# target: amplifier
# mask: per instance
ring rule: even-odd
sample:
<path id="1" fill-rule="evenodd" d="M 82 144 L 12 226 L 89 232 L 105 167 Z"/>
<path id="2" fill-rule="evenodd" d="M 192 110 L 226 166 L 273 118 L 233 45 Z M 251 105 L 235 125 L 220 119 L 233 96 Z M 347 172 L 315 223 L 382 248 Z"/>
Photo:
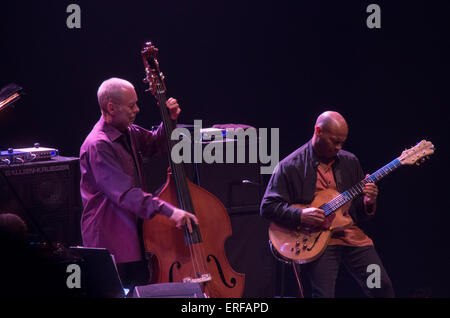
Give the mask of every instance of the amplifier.
<path id="1" fill-rule="evenodd" d="M 20 164 L 33 161 L 47 160 L 52 158 L 58 156 L 59 153 L 57 149 L 51 148 L 41 147 L 37 142 L 34 147 L 26 148 L 20 148 L 16 149 L 10 148 L 7 150 L 0 152 L 0 165 Z"/>
<path id="2" fill-rule="evenodd" d="M 29 234 L 38 236 L 39 233 L 35 226 L 35 222 L 49 240 L 72 245 L 81 244 L 80 220 L 81 216 L 81 198 L 79 189 L 80 171 L 78 158 L 63 157 L 59 156 L 51 160 L 0 166 L 0 213 L 13 213 L 18 215 L 28 224 Z"/>

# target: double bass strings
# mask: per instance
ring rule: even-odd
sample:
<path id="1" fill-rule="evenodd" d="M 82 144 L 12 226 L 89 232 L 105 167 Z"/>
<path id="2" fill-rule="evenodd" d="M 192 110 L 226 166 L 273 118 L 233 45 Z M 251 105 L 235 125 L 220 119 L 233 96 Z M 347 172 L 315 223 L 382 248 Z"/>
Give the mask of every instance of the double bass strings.
<path id="1" fill-rule="evenodd" d="M 168 147 L 169 159 L 172 168 L 172 172 L 176 184 L 177 196 L 178 203 L 179 207 L 185 210 L 188 204 L 185 199 L 186 197 L 186 190 L 181 181 L 181 178 L 184 178 L 184 174 L 180 167 L 176 164 L 171 161 L 170 155 L 172 147 L 171 140 L 170 138 L 167 138 L 168 142 L 167 147 Z M 164 91 L 159 80 L 157 83 L 157 97 L 165 132 L 167 137 L 171 136 L 172 128 L 171 123 L 169 115 L 167 108 L 160 106 L 166 104 L 166 98 L 164 95 Z M 193 248 L 193 244 L 194 240 L 186 225 L 184 225 L 183 228 L 184 236 L 184 240 L 189 249 L 189 253 L 191 258 L 192 267 L 195 273 L 199 272 L 200 266 L 195 252 Z"/>
<path id="2" fill-rule="evenodd" d="M 205 261 L 206 260 L 204 251 L 201 243 L 202 241 L 199 228 L 200 227 L 188 220 L 190 222 L 194 232 L 191 234 L 187 225 L 183 225 L 184 236 L 185 242 L 188 246 L 191 257 L 191 261 L 194 272 L 194 274 L 197 278 L 201 278 L 203 274 L 208 274 L 208 270 Z M 188 187 L 187 188 L 186 178 L 183 167 L 179 164 L 175 164 L 171 160 L 172 172 L 174 175 L 177 186 L 178 201 L 181 208 L 191 213 L 195 214 Z M 161 82 L 159 79 L 157 83 L 158 91 L 158 100 L 160 107 L 163 123 L 165 127 L 165 131 L 167 136 L 171 135 L 173 129 L 169 113 L 166 107 L 161 107 L 161 105 L 165 105 L 167 100 L 164 94 L 165 92 Z M 168 149 L 170 155 L 172 148 L 171 139 L 168 137 Z"/>
<path id="3" fill-rule="evenodd" d="M 194 225 L 189 218 L 188 222 L 191 222 L 191 226 L 193 231 L 192 234 L 189 230 L 189 227 L 186 225 L 183 226 L 185 240 L 190 252 L 192 264 L 194 271 L 195 276 L 199 278 L 204 274 L 208 273 L 206 264 L 205 263 L 205 258 L 203 248 L 201 244 L 202 241 L 200 233 L 199 226 L 195 224 Z M 191 200 L 190 202 L 189 190 L 185 182 L 181 184 L 180 183 L 178 189 L 185 193 L 179 195 L 185 200 L 182 204 L 182 208 L 192 213 L 194 211 Z M 176 165 L 175 169 L 177 174 L 181 168 L 181 167 Z M 181 169 L 181 175 L 183 172 Z"/>
<path id="4" fill-rule="evenodd" d="M 190 224 L 193 230 L 192 234 L 186 224 L 183 227 L 185 242 L 188 246 L 195 277 L 200 278 L 204 274 L 208 273 L 205 261 L 205 255 L 201 243 L 202 241 L 198 226 L 189 220 L 187 221 L 192 223 Z M 179 204 L 182 209 L 195 214 L 188 187 L 187 186 L 184 170 L 181 164 L 174 164 L 172 161 L 172 168 L 177 186 L 178 198 Z M 165 115 L 168 116 L 167 111 Z"/>

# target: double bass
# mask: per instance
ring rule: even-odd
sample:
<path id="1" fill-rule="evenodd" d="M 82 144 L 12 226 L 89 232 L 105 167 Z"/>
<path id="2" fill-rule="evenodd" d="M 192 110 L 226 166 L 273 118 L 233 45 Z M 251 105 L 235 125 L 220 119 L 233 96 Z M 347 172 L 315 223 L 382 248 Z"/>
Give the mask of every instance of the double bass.
<path id="1" fill-rule="evenodd" d="M 228 262 L 224 248 L 225 241 L 231 234 L 231 225 L 229 216 L 223 204 L 212 194 L 190 181 L 186 176 L 183 163 L 174 163 L 169 157 L 170 165 L 166 182 L 158 198 L 195 215 L 198 220 L 198 225 L 192 222 L 192 231 L 185 225 L 181 230 L 175 227 L 174 222 L 166 217 L 159 215 L 143 222 L 143 238 L 145 251 L 151 255 L 152 275 L 152 283 L 182 282 L 193 283 L 199 283 L 206 296 L 217 298 L 235 298 L 242 297 L 246 275 L 234 271 Z M 159 106 L 168 147 L 169 156 L 175 143 L 170 137 L 176 125 L 171 119 L 167 107 L 163 107 L 166 103 L 166 87 L 163 75 L 160 71 L 157 56 L 158 49 L 150 42 L 146 42 L 141 52 L 145 68 L 146 76 L 144 80 L 150 87 L 145 91 L 150 91 L 156 98 Z"/>

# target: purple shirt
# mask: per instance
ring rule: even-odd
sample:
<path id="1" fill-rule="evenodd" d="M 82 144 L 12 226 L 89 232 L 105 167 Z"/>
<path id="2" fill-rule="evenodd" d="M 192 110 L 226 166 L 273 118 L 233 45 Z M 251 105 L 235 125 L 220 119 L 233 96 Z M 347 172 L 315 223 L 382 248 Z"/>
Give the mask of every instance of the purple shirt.
<path id="1" fill-rule="evenodd" d="M 116 262 L 131 262 L 141 260 L 142 256 L 137 228 L 138 218 L 148 219 L 158 213 L 171 217 L 174 207 L 149 193 L 144 192 L 140 187 L 144 182 L 137 153 L 141 152 L 143 156 L 151 156 L 165 147 L 164 131 L 161 124 L 155 134 L 136 125 L 132 125 L 128 128 L 131 144 L 131 150 L 128 146 L 126 135 L 104 121 L 102 116 L 85 140 L 80 150 L 81 181 L 80 186 L 82 200 L 84 208 L 81 223 L 83 246 L 106 248 L 114 255 Z"/>

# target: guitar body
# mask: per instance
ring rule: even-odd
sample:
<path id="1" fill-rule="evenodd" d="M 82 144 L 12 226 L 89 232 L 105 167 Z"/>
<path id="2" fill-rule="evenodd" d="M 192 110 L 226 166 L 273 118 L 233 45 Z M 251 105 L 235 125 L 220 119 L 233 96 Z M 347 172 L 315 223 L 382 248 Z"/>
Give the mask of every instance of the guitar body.
<path id="1" fill-rule="evenodd" d="M 353 224 L 353 222 L 349 214 L 345 212 L 349 209 L 350 202 L 349 202 L 338 209 L 332 214 L 326 217 L 325 221 L 321 227 L 314 228 L 307 226 L 300 226 L 295 230 L 291 230 L 284 227 L 280 226 L 273 222 L 269 225 L 269 238 L 273 246 L 276 250 L 284 259 L 301 264 L 308 263 L 317 259 L 324 252 L 333 233 L 337 231 L 341 231 Z M 310 205 L 294 204 L 293 207 L 304 208 L 313 207 L 317 208 L 330 201 L 340 193 L 331 189 L 327 189 L 318 193 Z"/>

